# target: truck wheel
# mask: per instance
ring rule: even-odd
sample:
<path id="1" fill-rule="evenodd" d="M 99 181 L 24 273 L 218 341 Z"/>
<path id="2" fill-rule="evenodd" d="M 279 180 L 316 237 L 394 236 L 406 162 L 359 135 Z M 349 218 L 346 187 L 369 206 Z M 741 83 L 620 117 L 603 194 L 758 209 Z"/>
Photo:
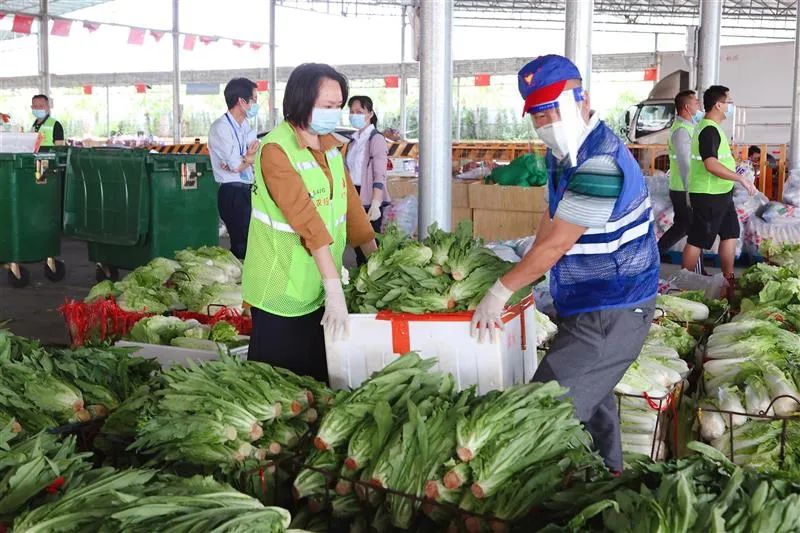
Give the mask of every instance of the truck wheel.
<path id="1" fill-rule="evenodd" d="M 30 276 L 29 272 L 26 268 L 19 264 L 20 277 L 17 277 L 14 273 L 12 269 L 9 269 L 7 273 L 8 277 L 8 281 L 10 285 L 14 288 L 20 288 L 24 287 L 28 285 L 30 281 Z"/>
<path id="2" fill-rule="evenodd" d="M 55 270 L 51 270 L 49 263 L 47 260 L 44 264 L 44 274 L 46 278 L 52 282 L 58 282 L 64 279 L 66 272 L 65 264 L 62 260 L 54 259 Z"/>

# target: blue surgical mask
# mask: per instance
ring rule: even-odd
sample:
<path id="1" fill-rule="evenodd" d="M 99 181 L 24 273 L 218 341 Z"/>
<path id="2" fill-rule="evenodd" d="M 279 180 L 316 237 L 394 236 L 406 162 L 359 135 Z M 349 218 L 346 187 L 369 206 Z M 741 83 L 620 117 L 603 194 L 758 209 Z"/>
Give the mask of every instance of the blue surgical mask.
<path id="1" fill-rule="evenodd" d="M 350 114 L 349 117 L 350 123 L 352 127 L 359 129 L 363 128 L 366 124 L 366 119 L 365 115 L 361 114 Z"/>
<path id="2" fill-rule="evenodd" d="M 700 122 L 704 117 L 704 113 L 702 109 L 698 109 L 692 117 L 692 121 L 696 124 Z"/>
<path id="3" fill-rule="evenodd" d="M 341 110 L 337 108 L 330 109 L 326 108 L 317 108 L 315 107 L 312 112 L 312 117 L 309 125 L 311 130 L 318 135 L 324 135 L 333 132 L 339 124 L 341 119 Z"/>
<path id="4" fill-rule="evenodd" d="M 246 113 L 246 117 L 250 119 L 255 118 L 258 114 L 259 108 L 259 104 L 255 102 L 251 104 L 250 108 L 247 109 Z"/>
<path id="5" fill-rule="evenodd" d="M 727 103 L 727 108 L 725 112 L 725 117 L 730 120 L 733 116 L 735 111 L 735 105 L 732 103 Z"/>
<path id="6" fill-rule="evenodd" d="M 47 112 L 46 110 L 38 109 L 33 109 L 32 112 L 36 119 L 40 120 L 45 118 L 47 116 Z"/>

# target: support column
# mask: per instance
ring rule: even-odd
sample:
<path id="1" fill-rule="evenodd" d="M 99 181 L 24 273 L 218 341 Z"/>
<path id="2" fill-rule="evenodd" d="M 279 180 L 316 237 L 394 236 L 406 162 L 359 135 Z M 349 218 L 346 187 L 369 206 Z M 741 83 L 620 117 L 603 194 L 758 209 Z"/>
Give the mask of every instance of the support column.
<path id="1" fill-rule="evenodd" d="M 179 21 L 179 0 L 173 0 L 173 26 L 172 30 L 173 44 L 173 79 L 172 83 L 173 93 L 173 142 L 178 145 L 181 141 L 181 116 L 180 91 L 181 87 L 180 64 L 180 44 Z"/>
<path id="2" fill-rule="evenodd" d="M 798 9 L 796 25 L 795 44 L 793 93 L 789 153 L 788 166 L 789 170 L 800 170 L 800 69 L 800 47 L 798 44 L 800 41 L 800 11 Z"/>
<path id="3" fill-rule="evenodd" d="M 720 39 L 723 0 L 704 0 L 700 5 L 700 22 L 697 51 L 697 75 L 696 80 L 698 97 L 702 100 L 702 94 L 710 86 L 719 82 Z"/>
<path id="4" fill-rule="evenodd" d="M 39 50 L 39 73 L 41 78 L 40 85 L 41 93 L 51 97 L 51 76 L 49 56 L 49 0 L 40 0 Z"/>
<path id="5" fill-rule="evenodd" d="M 276 0 L 270 0 L 269 15 L 269 56 L 270 60 L 269 69 L 269 91 L 268 95 L 269 115 L 269 120 L 268 129 L 272 129 L 277 124 L 276 95 L 277 86 L 276 50 Z"/>
<path id="6" fill-rule="evenodd" d="M 406 139 L 407 123 L 406 95 L 407 91 L 407 78 L 405 69 L 406 47 L 406 33 L 407 11 L 407 6 L 402 6 L 401 29 L 401 40 L 400 63 L 400 135 L 402 139 Z"/>
<path id="7" fill-rule="evenodd" d="M 591 44 L 593 9 L 594 0 L 566 0 L 565 38 L 565 56 L 574 62 L 583 77 L 582 85 L 586 90 L 590 90 L 592 62 Z"/>
<path id="8" fill-rule="evenodd" d="M 453 0 L 421 1 L 420 99 L 419 142 L 420 156 L 419 200 L 419 238 L 427 236 L 427 227 L 435 221 L 445 231 L 451 230 L 452 122 L 452 87 L 453 69 L 451 43 Z"/>

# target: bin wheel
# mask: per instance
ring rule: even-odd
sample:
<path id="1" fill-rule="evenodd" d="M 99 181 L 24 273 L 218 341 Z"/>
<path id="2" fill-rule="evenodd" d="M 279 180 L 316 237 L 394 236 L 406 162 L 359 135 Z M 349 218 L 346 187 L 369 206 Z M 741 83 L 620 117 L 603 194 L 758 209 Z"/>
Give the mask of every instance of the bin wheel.
<path id="1" fill-rule="evenodd" d="M 100 265 L 98 264 L 96 268 L 96 279 L 99 283 L 105 280 L 110 280 L 114 282 L 119 281 L 119 273 L 117 268 L 113 266 L 107 265 Z"/>
<path id="2" fill-rule="evenodd" d="M 20 288 L 24 287 L 28 285 L 30 281 L 30 276 L 29 272 L 26 268 L 21 265 L 18 265 L 20 277 L 16 276 L 12 269 L 9 269 L 7 273 L 8 277 L 8 281 L 10 285 L 14 288 Z"/>
<path id="3" fill-rule="evenodd" d="M 44 262 L 44 274 L 46 278 L 52 282 L 58 282 L 64 279 L 66 272 L 65 264 L 62 260 L 55 259 L 54 262 L 55 266 L 55 270 L 51 270 L 49 262 Z"/>

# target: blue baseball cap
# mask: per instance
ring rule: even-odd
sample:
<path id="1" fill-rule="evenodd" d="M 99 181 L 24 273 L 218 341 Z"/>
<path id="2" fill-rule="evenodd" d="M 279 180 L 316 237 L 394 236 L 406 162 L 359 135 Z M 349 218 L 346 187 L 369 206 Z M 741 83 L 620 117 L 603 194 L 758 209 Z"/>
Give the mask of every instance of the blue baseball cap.
<path id="1" fill-rule="evenodd" d="M 523 117 L 532 107 L 557 100 L 568 80 L 582 79 L 579 70 L 573 62 L 563 56 L 551 54 L 537 57 L 524 66 L 518 73 L 518 85 L 520 94 L 525 101 L 523 112 Z"/>

